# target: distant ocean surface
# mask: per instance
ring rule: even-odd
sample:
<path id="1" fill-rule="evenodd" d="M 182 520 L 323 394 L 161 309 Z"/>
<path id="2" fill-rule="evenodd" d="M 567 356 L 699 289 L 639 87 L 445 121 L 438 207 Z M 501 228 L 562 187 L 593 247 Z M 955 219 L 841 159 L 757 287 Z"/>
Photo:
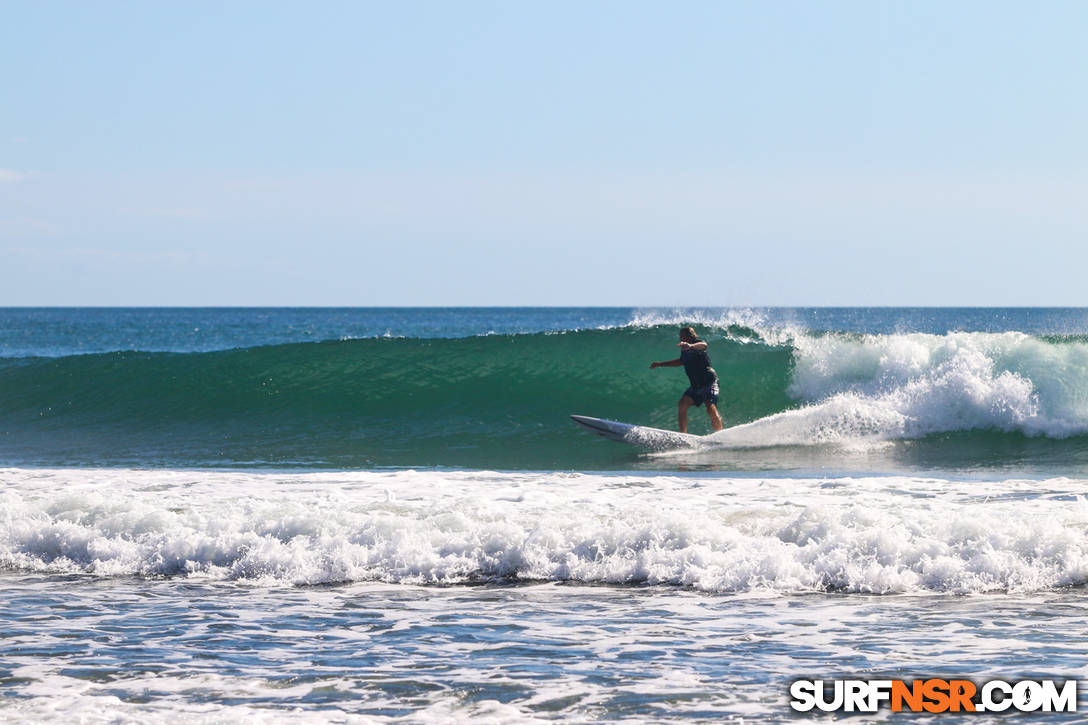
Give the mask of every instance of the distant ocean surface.
<path id="1" fill-rule="evenodd" d="M 649 309 L 623 308 L 112 309 L 0 308 L 0 641 L 0 720 L 106 722 L 442 722 L 775 720 L 789 718 L 788 684 L 800 677 L 1085 677 L 1088 627 L 1088 309 L 904 308 Z M 725 429 L 684 452 L 649 453 L 589 435 L 568 420 L 571 412 L 674 429 L 677 401 L 687 384 L 681 369 L 648 369 L 651 361 L 673 358 L 680 324 L 695 325 L 719 374 Z M 692 433 L 710 433 L 706 414 L 693 408 Z"/>

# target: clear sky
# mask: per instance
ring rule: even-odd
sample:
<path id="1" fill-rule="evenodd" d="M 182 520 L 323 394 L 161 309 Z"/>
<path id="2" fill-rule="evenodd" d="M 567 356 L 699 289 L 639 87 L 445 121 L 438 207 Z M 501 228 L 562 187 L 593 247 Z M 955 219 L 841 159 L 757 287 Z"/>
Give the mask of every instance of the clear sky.
<path id="1" fill-rule="evenodd" d="M 0 14 L 0 305 L 1084 305 L 1088 251 L 1088 2 L 584 2 L 7 2 Z"/>

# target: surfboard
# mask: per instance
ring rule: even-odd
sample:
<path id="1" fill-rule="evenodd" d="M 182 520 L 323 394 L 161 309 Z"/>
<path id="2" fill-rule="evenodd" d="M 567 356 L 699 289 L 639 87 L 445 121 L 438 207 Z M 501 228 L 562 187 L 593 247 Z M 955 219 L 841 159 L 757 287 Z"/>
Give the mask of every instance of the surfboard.
<path id="1" fill-rule="evenodd" d="M 699 436 L 654 428 L 578 415 L 570 415 L 571 419 L 582 427 L 610 440 L 626 443 L 650 450 L 664 450 L 689 447 L 693 447 L 700 438 Z"/>

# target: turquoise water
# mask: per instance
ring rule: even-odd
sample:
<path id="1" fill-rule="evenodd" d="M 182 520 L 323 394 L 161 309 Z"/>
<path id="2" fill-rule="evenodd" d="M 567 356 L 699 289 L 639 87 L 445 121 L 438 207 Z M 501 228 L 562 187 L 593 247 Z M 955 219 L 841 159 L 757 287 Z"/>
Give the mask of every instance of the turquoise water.
<path id="1" fill-rule="evenodd" d="M 662 720 L 786 719 L 788 682 L 799 677 L 1081 677 L 1088 570 L 1088 311 L 1022 309 L 741 309 L 657 310 L 616 309 L 0 310 L 0 638 L 0 717 L 16 721 L 151 722 Z M 574 412 L 669 428 L 686 381 L 678 369 L 649 370 L 649 362 L 675 356 L 676 328 L 695 323 L 721 377 L 726 430 L 679 454 L 642 451 L 588 435 L 567 419 Z M 705 414 L 694 412 L 695 433 L 709 432 Z"/>
<path id="2" fill-rule="evenodd" d="M 668 429 L 675 426 L 675 402 L 688 383 L 677 369 L 648 370 L 649 361 L 675 356 L 676 323 L 690 318 L 700 326 L 721 379 L 720 409 L 728 425 L 754 424 L 754 429 L 717 437 L 686 463 L 714 470 L 1002 471 L 1073 473 L 1088 465 L 1088 320 L 1082 310 L 708 310 L 560 309 L 254 310 L 6 310 L 0 318 L 0 462 L 15 465 L 361 468 L 419 466 L 583 470 L 672 469 L 674 464 L 588 438 L 565 419 L 575 412 Z M 693 431 L 710 432 L 706 417 L 696 413 Z"/>

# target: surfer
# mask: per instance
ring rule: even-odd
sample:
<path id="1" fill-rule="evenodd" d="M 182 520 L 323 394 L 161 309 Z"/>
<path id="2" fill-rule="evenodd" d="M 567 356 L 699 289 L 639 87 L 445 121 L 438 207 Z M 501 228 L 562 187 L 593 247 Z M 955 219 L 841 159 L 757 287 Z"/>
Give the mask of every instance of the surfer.
<path id="1" fill-rule="evenodd" d="M 705 403 L 707 412 L 714 430 L 719 432 L 724 427 L 716 406 L 719 396 L 718 376 L 712 367 L 707 350 L 709 344 L 697 337 L 694 327 L 681 328 L 679 335 L 681 353 L 678 359 L 661 362 L 652 362 L 650 368 L 684 366 L 690 385 L 678 402 L 678 424 L 681 433 L 686 433 L 688 420 L 687 411 L 693 405 L 697 407 Z"/>

